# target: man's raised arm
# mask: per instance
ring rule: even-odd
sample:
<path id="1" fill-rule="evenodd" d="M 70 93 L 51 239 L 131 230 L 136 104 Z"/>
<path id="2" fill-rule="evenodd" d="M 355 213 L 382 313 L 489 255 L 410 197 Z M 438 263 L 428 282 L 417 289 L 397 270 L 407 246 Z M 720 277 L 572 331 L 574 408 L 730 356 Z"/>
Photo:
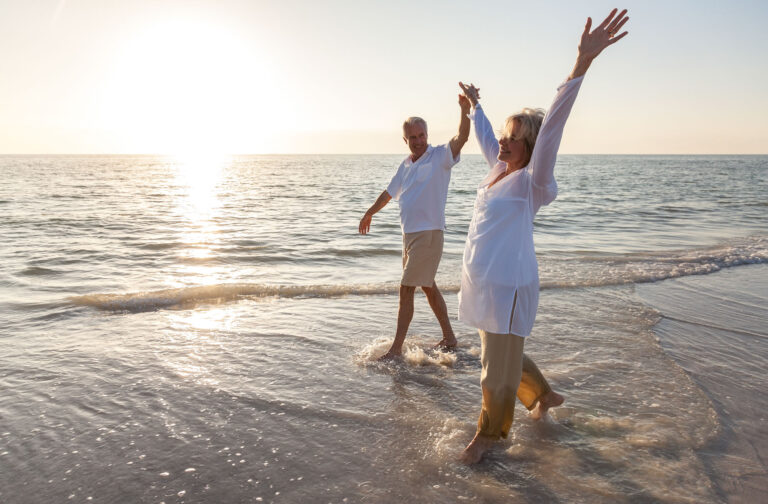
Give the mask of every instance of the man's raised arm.
<path id="1" fill-rule="evenodd" d="M 369 231 L 373 215 L 382 209 L 391 199 L 390 195 L 385 189 L 379 196 L 373 205 L 365 213 L 359 224 L 359 234 L 365 234 Z"/>
<path id="2" fill-rule="evenodd" d="M 470 121 L 468 116 L 471 106 L 471 102 L 464 94 L 460 94 L 458 102 L 461 108 L 461 116 L 458 134 L 450 140 L 450 146 L 454 160 L 460 154 L 461 150 L 469 138 L 470 126 Z"/>

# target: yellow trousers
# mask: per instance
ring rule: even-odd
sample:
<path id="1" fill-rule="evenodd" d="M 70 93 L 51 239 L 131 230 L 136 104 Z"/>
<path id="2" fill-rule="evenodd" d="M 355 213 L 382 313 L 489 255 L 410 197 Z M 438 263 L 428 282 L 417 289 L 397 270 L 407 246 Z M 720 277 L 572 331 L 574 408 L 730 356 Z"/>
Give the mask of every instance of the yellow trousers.
<path id="1" fill-rule="evenodd" d="M 523 353 L 525 339 L 513 334 L 498 334 L 479 330 L 481 341 L 481 356 L 482 370 L 481 377 L 482 399 L 482 409 L 478 423 L 478 431 L 481 435 L 494 438 L 506 438 L 513 421 L 516 396 L 529 411 L 534 408 L 540 398 L 550 392 L 551 388 L 534 362 Z"/>

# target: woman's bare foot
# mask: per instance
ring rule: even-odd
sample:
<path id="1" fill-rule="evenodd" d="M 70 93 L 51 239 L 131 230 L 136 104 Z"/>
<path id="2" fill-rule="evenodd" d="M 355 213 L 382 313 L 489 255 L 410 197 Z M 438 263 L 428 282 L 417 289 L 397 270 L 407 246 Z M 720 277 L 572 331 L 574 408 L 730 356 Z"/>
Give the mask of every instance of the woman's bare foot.
<path id="1" fill-rule="evenodd" d="M 550 408 L 560 406 L 564 401 L 564 397 L 553 391 L 551 391 L 540 398 L 536 406 L 530 412 L 531 417 L 535 420 L 539 420 L 545 416 Z"/>
<path id="2" fill-rule="evenodd" d="M 457 339 L 454 337 L 450 339 L 444 337 L 444 338 L 437 343 L 433 347 L 434 349 L 453 350 L 457 348 Z"/>
<path id="3" fill-rule="evenodd" d="M 459 461 L 467 465 L 478 463 L 482 458 L 485 452 L 489 450 L 493 445 L 497 439 L 479 435 L 478 432 L 468 445 L 462 452 L 459 457 Z"/>

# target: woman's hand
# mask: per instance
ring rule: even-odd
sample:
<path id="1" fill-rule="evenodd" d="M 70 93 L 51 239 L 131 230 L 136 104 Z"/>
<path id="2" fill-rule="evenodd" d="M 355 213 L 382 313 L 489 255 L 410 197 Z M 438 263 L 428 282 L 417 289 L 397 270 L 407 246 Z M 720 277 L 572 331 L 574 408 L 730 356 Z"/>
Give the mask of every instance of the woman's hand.
<path id="1" fill-rule="evenodd" d="M 459 82 L 459 85 L 462 90 L 464 95 L 470 102 L 473 108 L 477 106 L 478 100 L 480 99 L 479 92 L 479 88 L 476 88 L 473 83 L 468 86 L 465 85 L 461 82 Z"/>
<path id="2" fill-rule="evenodd" d="M 616 17 L 617 9 L 613 9 L 601 24 L 596 27 L 594 31 L 590 32 L 592 24 L 591 16 L 587 21 L 578 48 L 578 56 L 576 64 L 569 79 L 575 78 L 585 74 L 594 59 L 607 47 L 615 43 L 629 33 L 626 31 L 616 36 L 619 31 L 630 18 L 626 16 L 627 10 L 622 10 Z"/>

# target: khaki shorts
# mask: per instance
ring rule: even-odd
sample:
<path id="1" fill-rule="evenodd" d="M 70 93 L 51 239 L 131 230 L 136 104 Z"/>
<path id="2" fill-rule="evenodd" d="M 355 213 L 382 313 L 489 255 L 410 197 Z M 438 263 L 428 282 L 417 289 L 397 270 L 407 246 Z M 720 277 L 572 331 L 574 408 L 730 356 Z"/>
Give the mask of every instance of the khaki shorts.
<path id="1" fill-rule="evenodd" d="M 403 233 L 403 273 L 400 285 L 419 287 L 419 286 L 432 287 L 442 254 L 443 249 L 444 237 L 442 230 L 428 230 L 412 233 Z"/>

